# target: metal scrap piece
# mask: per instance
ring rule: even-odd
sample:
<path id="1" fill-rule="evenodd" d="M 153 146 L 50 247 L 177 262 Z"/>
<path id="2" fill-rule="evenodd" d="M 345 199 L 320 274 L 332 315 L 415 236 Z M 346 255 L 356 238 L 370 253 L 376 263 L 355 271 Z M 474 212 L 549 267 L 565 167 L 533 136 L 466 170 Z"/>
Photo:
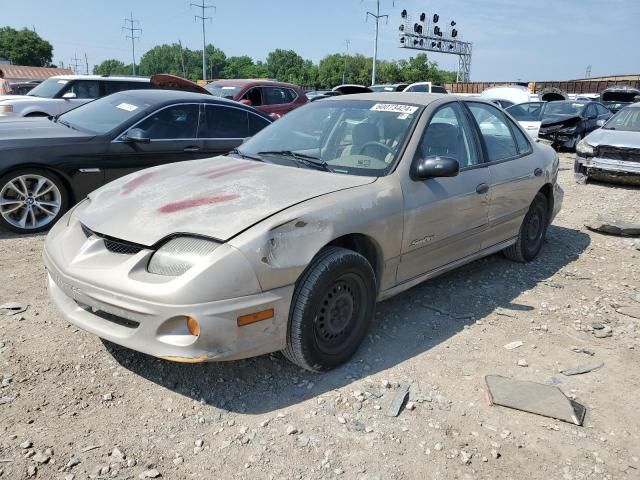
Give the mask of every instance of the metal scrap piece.
<path id="1" fill-rule="evenodd" d="M 584 224 L 587 229 L 613 235 L 624 236 L 636 236 L 640 235 L 640 224 L 632 224 L 632 223 L 614 219 L 598 214 L 595 219 Z"/>
<path id="2" fill-rule="evenodd" d="M 586 408 L 582 405 L 570 399 L 557 386 L 541 384 L 535 382 L 523 381 L 495 375 L 487 375 L 485 379 L 491 404 L 499 405 L 560 420 L 580 426 L 583 424 Z"/>
<path id="3" fill-rule="evenodd" d="M 592 371 L 600 369 L 604 366 L 604 362 L 594 366 L 590 366 L 584 365 L 573 368 L 565 369 L 561 370 L 561 373 L 566 376 L 578 375 L 591 372 Z"/>
<path id="4" fill-rule="evenodd" d="M 397 417 L 399 414 L 402 408 L 409 393 L 410 388 L 410 384 L 406 383 L 401 384 L 398 390 L 387 411 L 387 416 L 392 417 Z"/>
<path id="5" fill-rule="evenodd" d="M 15 315 L 23 312 L 27 310 L 28 306 L 20 303 L 11 302 L 0 305 L 0 311 L 7 315 Z"/>

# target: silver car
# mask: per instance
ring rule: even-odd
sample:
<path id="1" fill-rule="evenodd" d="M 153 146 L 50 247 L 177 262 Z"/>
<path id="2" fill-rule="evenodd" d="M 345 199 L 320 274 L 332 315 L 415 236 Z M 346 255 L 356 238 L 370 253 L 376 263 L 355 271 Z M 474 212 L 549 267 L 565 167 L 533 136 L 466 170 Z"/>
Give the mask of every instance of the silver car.
<path id="1" fill-rule="evenodd" d="M 591 133 L 576 146 L 575 173 L 583 177 L 617 177 L 637 182 L 640 181 L 640 103 L 636 103 L 621 110 L 605 123 L 603 127 Z"/>
<path id="2" fill-rule="evenodd" d="M 47 235 L 44 255 L 52 299 L 68 321 L 107 340 L 158 357 L 181 362 L 197 362 L 238 359 L 281 350 L 295 364 L 313 371 L 329 370 L 351 358 L 368 331 L 376 303 L 442 273 L 502 249 L 509 258 L 523 262 L 533 260 L 540 251 L 548 226 L 561 207 L 563 192 L 557 183 L 558 157 L 550 147 L 535 144 L 511 117 L 487 101 L 421 93 L 369 93 L 327 99 L 295 110 L 261 132 L 227 156 L 153 168 L 119 179 L 97 190 L 62 218 Z"/>

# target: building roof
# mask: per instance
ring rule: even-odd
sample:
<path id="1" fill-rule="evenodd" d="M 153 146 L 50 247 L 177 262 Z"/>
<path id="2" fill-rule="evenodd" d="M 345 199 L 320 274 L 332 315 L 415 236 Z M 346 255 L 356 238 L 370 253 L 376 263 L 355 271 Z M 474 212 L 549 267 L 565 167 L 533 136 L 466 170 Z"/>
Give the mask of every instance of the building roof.
<path id="1" fill-rule="evenodd" d="M 0 67 L 0 71 L 2 71 L 6 80 L 44 80 L 52 76 L 59 75 L 69 75 L 74 74 L 72 70 L 64 68 L 56 68 L 36 67 L 30 66 L 8 65 L 2 64 Z"/>

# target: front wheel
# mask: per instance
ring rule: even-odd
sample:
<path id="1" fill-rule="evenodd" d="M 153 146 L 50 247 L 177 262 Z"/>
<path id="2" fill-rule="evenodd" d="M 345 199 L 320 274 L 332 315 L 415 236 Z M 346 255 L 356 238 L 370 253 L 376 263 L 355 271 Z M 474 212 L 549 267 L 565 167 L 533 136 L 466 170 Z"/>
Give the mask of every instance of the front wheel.
<path id="1" fill-rule="evenodd" d="M 58 176 L 45 170 L 33 169 L 24 169 L 6 174 L 0 178 L 0 226 L 18 233 L 35 233 L 49 229 L 65 212 L 68 206 L 68 195 L 64 185 Z"/>
<path id="2" fill-rule="evenodd" d="M 516 243 L 504 250 L 505 256 L 511 260 L 517 261 L 523 263 L 531 261 L 536 257 L 541 249 L 547 231 L 549 215 L 548 214 L 548 201 L 546 196 L 541 193 L 537 193 L 522 223 Z"/>
<path id="3" fill-rule="evenodd" d="M 328 247 L 320 252 L 299 279 L 294 293 L 290 310 L 287 334 L 287 345 L 283 353 L 292 362 L 305 369 L 318 372 L 330 370 L 347 361 L 354 354 L 365 337 L 374 314 L 376 297 L 376 285 L 375 276 L 371 265 L 362 255 L 347 249 L 335 247 Z"/>

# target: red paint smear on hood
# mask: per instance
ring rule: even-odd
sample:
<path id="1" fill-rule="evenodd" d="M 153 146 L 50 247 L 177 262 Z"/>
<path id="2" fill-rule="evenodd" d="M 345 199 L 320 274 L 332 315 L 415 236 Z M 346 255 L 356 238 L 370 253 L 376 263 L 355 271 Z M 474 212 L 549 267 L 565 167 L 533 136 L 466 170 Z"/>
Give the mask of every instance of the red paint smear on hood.
<path id="1" fill-rule="evenodd" d="M 230 194 L 226 195 L 221 195 L 184 200 L 167 204 L 157 210 L 161 213 L 173 213 L 201 206 L 222 203 L 240 198 L 240 195 L 236 194 Z"/>
<path id="2" fill-rule="evenodd" d="M 132 192 L 151 178 L 155 175 L 155 172 L 147 172 L 136 177 L 131 180 L 125 184 L 122 188 L 122 194 L 126 195 Z"/>
<path id="3" fill-rule="evenodd" d="M 247 165 L 232 165 L 216 169 L 208 170 L 203 172 L 198 175 L 201 176 L 205 176 L 210 179 L 216 178 L 237 172 L 248 170 L 264 166 L 264 164 L 260 163 L 252 163 Z"/>

